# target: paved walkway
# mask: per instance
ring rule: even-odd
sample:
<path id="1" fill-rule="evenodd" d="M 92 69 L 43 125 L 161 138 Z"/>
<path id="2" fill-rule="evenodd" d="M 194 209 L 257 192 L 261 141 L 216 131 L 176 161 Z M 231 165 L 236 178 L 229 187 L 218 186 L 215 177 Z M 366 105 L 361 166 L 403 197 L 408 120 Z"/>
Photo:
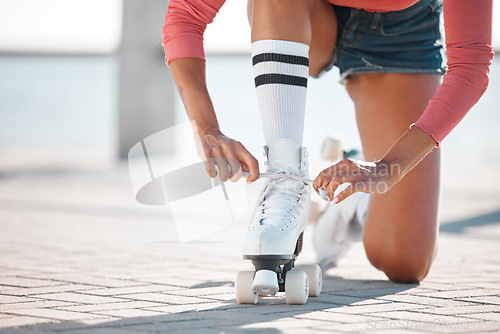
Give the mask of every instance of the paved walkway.
<path id="1" fill-rule="evenodd" d="M 384 275 L 371 267 L 365 257 L 361 244 L 356 244 L 337 267 L 324 274 L 324 293 L 302 306 L 286 305 L 284 296 L 263 299 L 259 305 L 237 305 L 233 292 L 233 280 L 237 271 L 251 266 L 240 257 L 240 242 L 245 226 L 235 225 L 214 237 L 180 245 L 165 208 L 141 206 L 133 201 L 126 165 L 101 168 L 14 168 L 0 169 L 0 333 L 42 333 L 51 332 L 72 333 L 242 333 L 379 332 L 390 329 L 390 333 L 465 333 L 500 332 L 500 192 L 498 187 L 480 188 L 472 186 L 454 188 L 452 183 L 444 187 L 441 234 L 439 254 L 429 275 L 421 284 L 395 284 L 387 281 Z M 310 241 L 307 237 L 303 252 L 298 262 L 310 262 L 314 257 Z"/>

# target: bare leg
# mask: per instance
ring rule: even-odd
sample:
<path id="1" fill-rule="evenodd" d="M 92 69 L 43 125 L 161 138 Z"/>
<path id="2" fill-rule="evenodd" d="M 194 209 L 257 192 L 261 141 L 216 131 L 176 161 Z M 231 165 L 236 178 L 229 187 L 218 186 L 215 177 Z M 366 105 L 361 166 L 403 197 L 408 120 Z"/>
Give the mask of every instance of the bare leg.
<path id="1" fill-rule="evenodd" d="M 288 0 L 248 0 L 248 15 L 252 30 L 252 41 L 267 39 L 285 40 L 303 43 L 310 46 L 309 56 L 310 60 L 310 75 L 317 75 L 328 64 L 332 57 L 336 39 L 337 31 L 337 21 L 332 5 L 323 0 L 296 0 L 292 2 Z"/>
<path id="2" fill-rule="evenodd" d="M 440 152 L 437 148 L 387 193 L 382 195 L 371 195 L 363 237 L 367 257 L 375 267 L 385 272 L 391 281 L 404 282 L 414 282 L 422 280 L 427 274 L 434 258 L 437 247 L 438 209 L 440 182 Z M 348 81 L 346 87 L 355 104 L 358 125 L 364 151 L 367 161 L 378 160 L 421 114 L 440 83 L 440 76 L 432 74 L 405 74 L 378 73 L 353 75 Z"/>

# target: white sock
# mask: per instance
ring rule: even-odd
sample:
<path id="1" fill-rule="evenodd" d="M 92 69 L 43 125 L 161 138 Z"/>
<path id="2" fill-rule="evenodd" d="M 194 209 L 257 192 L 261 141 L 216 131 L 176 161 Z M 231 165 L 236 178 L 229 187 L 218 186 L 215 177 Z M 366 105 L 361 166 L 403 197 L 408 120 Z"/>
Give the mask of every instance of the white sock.
<path id="1" fill-rule="evenodd" d="M 252 43 L 252 58 L 257 98 L 260 109 L 266 143 L 269 148 L 276 139 L 286 138 L 293 139 L 302 146 L 308 75 L 309 69 L 308 45 L 296 42 L 277 40 L 261 40 Z"/>

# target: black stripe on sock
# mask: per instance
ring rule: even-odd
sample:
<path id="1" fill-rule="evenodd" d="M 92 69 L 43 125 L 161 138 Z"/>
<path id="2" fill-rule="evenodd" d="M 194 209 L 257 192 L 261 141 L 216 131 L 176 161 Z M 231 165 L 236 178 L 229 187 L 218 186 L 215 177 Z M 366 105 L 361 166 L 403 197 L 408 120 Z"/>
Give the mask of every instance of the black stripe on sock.
<path id="1" fill-rule="evenodd" d="M 283 84 L 297 86 L 307 87 L 307 78 L 296 76 L 287 75 L 281 74 L 272 73 L 270 74 L 265 74 L 255 77 L 255 87 L 266 84 Z"/>
<path id="2" fill-rule="evenodd" d="M 300 65 L 309 66 L 309 59 L 306 57 L 274 53 L 263 53 L 254 56 L 252 60 L 254 66 L 255 65 L 261 62 L 269 62 L 271 61 L 284 63 Z"/>

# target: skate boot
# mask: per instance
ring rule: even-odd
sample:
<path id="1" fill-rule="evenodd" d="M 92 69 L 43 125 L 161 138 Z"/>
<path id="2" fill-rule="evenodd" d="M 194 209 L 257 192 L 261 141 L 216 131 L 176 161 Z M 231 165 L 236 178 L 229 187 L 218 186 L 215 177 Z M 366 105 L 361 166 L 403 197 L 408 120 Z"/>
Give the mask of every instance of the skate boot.
<path id="1" fill-rule="evenodd" d="M 302 270 L 294 269 L 295 260 L 301 250 L 303 232 L 307 226 L 311 187 L 308 178 L 307 151 L 291 139 L 279 139 L 270 148 L 266 149 L 268 172 L 260 175 L 268 178 L 251 219 L 250 224 L 242 245 L 243 257 L 252 261 L 256 271 L 239 272 L 236 282 L 236 298 L 239 303 L 257 303 L 259 295 L 275 295 L 279 292 L 285 292 L 287 304 L 304 304 L 309 296 L 318 296 L 321 289 L 321 271 L 318 265 L 308 266 L 302 266 Z"/>
<path id="2" fill-rule="evenodd" d="M 369 194 L 363 193 L 355 193 L 339 204 L 330 204 L 319 217 L 315 225 L 314 234 L 314 245 L 317 255 L 317 262 L 323 270 L 336 266 L 339 258 L 346 253 L 352 243 L 362 239 L 362 232 L 369 201 Z"/>

